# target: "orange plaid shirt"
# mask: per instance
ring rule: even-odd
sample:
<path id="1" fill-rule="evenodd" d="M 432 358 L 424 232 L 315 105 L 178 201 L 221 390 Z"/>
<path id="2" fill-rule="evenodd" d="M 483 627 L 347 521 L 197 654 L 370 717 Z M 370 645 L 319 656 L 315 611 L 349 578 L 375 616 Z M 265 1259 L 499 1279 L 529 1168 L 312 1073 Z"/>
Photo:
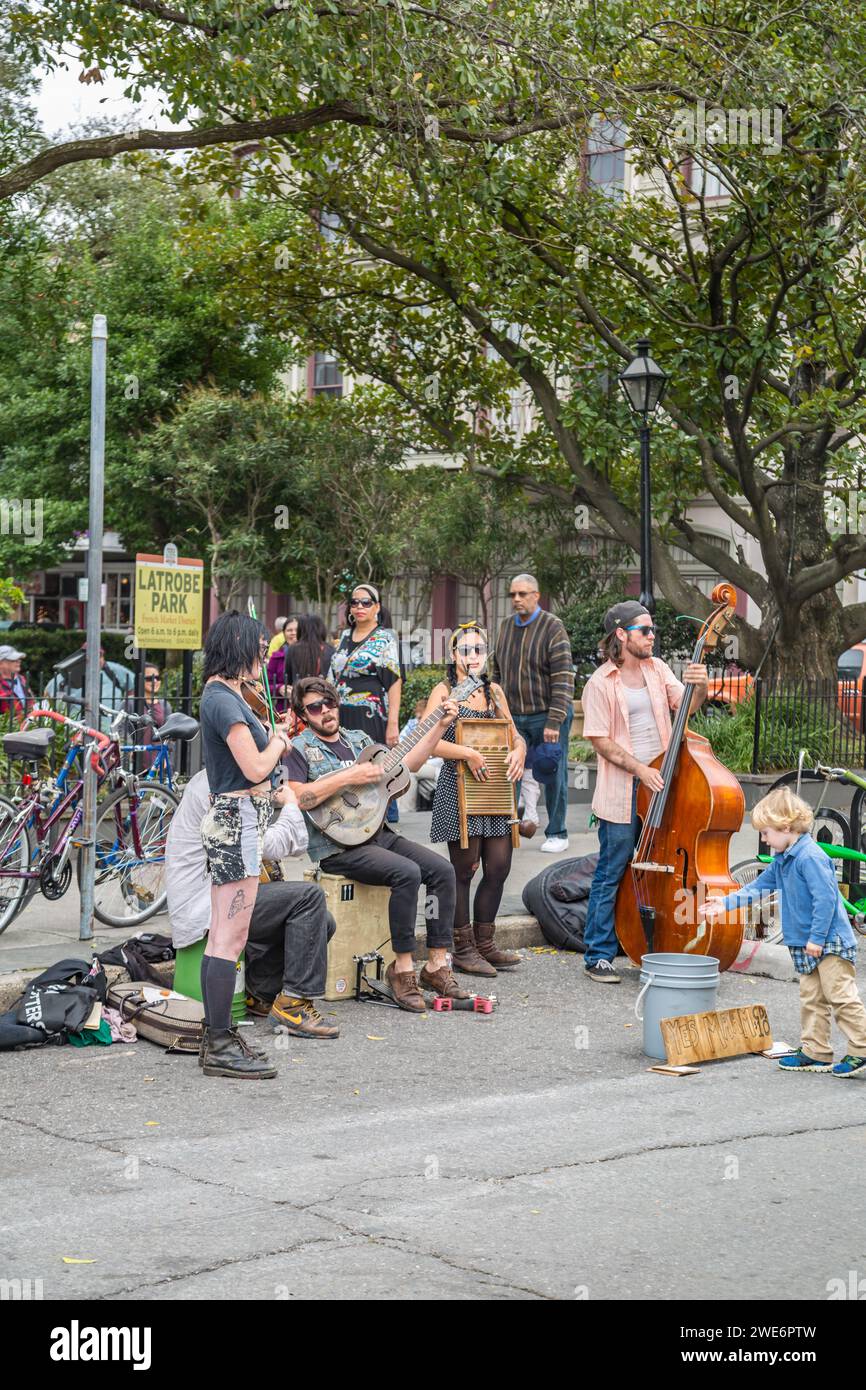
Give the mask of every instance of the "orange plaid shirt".
<path id="1" fill-rule="evenodd" d="M 633 755 L 629 728 L 628 703 L 619 669 L 612 661 L 607 661 L 593 673 L 583 690 L 584 738 L 608 737 Z M 597 762 L 597 779 L 592 808 L 597 818 L 616 823 L 626 823 L 631 819 L 632 774 L 599 755 Z M 663 749 L 667 748 L 672 731 L 671 713 L 681 702 L 685 688 L 663 660 L 653 657 L 645 660 L 641 665 Z"/>

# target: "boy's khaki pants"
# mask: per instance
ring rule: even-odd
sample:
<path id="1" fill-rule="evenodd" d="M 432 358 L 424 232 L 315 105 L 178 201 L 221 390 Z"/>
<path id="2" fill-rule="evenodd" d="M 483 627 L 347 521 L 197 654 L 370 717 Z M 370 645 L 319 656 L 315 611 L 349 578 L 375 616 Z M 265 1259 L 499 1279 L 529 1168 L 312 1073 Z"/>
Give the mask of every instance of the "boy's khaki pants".
<path id="1" fill-rule="evenodd" d="M 839 1027 L 849 1040 L 851 1055 L 866 1056 L 866 1011 L 857 990 L 854 964 L 834 954 L 821 956 L 815 970 L 809 974 L 800 976 L 801 1026 L 801 1046 L 804 1053 L 816 1061 L 830 1062 L 834 1059 L 830 1041 L 831 1023 L 831 1009 Z"/>

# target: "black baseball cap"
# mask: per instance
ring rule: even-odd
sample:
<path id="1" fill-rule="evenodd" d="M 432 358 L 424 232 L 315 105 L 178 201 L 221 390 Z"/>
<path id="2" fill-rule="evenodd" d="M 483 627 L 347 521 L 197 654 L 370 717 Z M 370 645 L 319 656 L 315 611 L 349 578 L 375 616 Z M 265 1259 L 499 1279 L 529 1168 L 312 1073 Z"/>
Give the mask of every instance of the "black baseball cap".
<path id="1" fill-rule="evenodd" d="M 603 619 L 603 626 L 606 634 L 610 634 L 618 627 L 627 628 L 639 616 L 647 613 L 646 607 L 638 601 L 632 600 L 618 603 L 609 608 Z"/>

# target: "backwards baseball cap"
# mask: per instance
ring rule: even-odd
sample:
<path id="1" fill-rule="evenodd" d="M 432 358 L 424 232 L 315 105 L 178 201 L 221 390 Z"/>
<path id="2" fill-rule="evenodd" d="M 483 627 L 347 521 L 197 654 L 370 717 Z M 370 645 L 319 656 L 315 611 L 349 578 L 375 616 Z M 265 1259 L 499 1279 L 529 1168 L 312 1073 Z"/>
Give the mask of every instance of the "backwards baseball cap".
<path id="1" fill-rule="evenodd" d="M 638 601 L 631 600 L 621 602 L 612 606 L 606 613 L 603 620 L 603 626 L 606 634 L 610 634 L 618 627 L 626 628 L 635 621 L 638 616 L 647 613 L 646 607 Z"/>
<path id="2" fill-rule="evenodd" d="M 16 660 L 23 659 L 26 654 L 7 644 L 0 645 L 0 660 Z"/>

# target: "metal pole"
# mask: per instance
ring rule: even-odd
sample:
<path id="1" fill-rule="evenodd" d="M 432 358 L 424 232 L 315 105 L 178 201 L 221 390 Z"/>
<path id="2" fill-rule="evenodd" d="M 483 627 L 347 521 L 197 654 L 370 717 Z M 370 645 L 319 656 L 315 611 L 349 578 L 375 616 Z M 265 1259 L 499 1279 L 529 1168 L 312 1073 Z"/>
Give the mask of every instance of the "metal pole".
<path id="1" fill-rule="evenodd" d="M 191 717 L 192 714 L 193 654 L 191 650 L 184 650 L 182 657 L 182 680 L 180 706 L 181 711 Z M 185 741 L 180 743 L 181 751 L 181 767 L 184 775 L 188 777 L 190 773 L 192 750 L 190 743 Z"/>
<path id="2" fill-rule="evenodd" d="M 651 516 L 650 435 L 650 427 L 645 416 L 640 431 L 641 465 L 640 479 L 641 541 L 640 566 L 641 576 L 640 581 L 641 585 L 640 600 L 642 606 L 654 619 L 655 607 L 651 547 Z M 654 643 L 654 654 L 659 655 L 659 637 L 657 632 Z"/>
<path id="3" fill-rule="evenodd" d="M 90 466 L 87 571 L 87 598 L 84 721 L 92 727 L 100 728 L 99 698 L 101 687 L 100 649 L 103 522 L 107 323 L 105 315 L 98 314 L 93 317 L 92 340 Z M 84 773 L 83 815 L 79 853 L 83 857 L 81 883 L 80 941 L 92 940 L 95 867 L 96 773 L 85 758 Z"/>

